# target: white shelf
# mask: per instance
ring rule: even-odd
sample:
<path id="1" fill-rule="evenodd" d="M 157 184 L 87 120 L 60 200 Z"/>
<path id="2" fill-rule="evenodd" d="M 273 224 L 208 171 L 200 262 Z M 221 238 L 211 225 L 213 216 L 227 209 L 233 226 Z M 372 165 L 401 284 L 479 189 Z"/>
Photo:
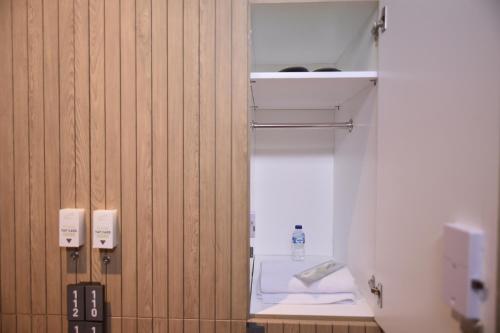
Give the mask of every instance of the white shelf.
<path id="1" fill-rule="evenodd" d="M 258 298 L 256 288 L 260 274 L 260 263 L 264 260 L 270 260 L 290 258 L 289 256 L 257 256 L 254 260 L 250 259 L 253 267 L 250 271 L 252 282 L 250 314 L 253 317 L 259 317 L 270 318 L 277 317 L 281 318 L 286 317 L 290 317 L 305 318 L 310 317 L 338 318 L 344 320 L 353 319 L 373 319 L 374 315 L 373 311 L 365 299 L 361 297 L 353 304 L 332 304 L 310 305 L 274 304 L 265 304 Z M 331 259 L 330 257 L 316 257 L 326 260 Z"/>
<path id="2" fill-rule="evenodd" d="M 252 91 L 255 104 L 258 110 L 281 109 L 334 109 L 348 100 L 363 90 L 373 85 L 373 81 L 378 76 L 376 71 L 363 71 L 360 72 L 252 72 L 250 76 L 252 84 Z"/>

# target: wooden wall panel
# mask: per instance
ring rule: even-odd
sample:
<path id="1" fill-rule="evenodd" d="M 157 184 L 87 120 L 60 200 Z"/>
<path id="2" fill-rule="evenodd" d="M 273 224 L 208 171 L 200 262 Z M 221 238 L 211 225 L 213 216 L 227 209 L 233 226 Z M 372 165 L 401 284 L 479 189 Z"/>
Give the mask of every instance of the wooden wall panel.
<path id="1" fill-rule="evenodd" d="M 281 319 L 277 318 L 273 319 L 256 318 L 250 320 L 250 321 L 266 328 L 266 332 L 271 333 L 275 332 L 278 333 L 348 333 L 356 332 L 354 333 L 382 332 L 376 322 L 372 321 L 353 321 L 349 322 L 326 320 L 301 320 Z"/>
<path id="2" fill-rule="evenodd" d="M 45 228 L 46 239 L 45 246 L 47 275 L 46 280 L 46 298 L 47 314 L 60 314 L 62 309 L 61 294 L 61 255 L 59 249 L 59 231 L 58 215 L 60 204 L 60 175 L 59 126 L 60 122 L 59 111 L 59 57 L 58 2 L 54 1 L 44 1 L 43 5 L 44 59 L 44 94 L 45 138 L 44 142 L 45 158 Z M 74 115 L 74 59 L 73 52 L 70 61 L 72 70 L 68 85 L 73 89 L 70 93 L 71 111 Z M 70 18 L 72 19 L 74 11 L 71 5 Z M 71 24 L 71 33 L 74 24 Z M 71 35 L 71 42 L 73 45 L 73 39 Z"/>
<path id="3" fill-rule="evenodd" d="M 199 165 L 200 137 L 199 60 L 199 0 L 184 0 L 184 74 L 184 152 L 184 241 L 184 318 L 199 318 L 200 272 L 200 245 L 199 241 L 200 219 L 200 169 Z M 188 331 L 194 330 L 186 327 Z"/>
<path id="4" fill-rule="evenodd" d="M 28 34 L 29 112 L 29 143 L 30 157 L 29 161 L 30 167 L 30 215 L 31 275 L 31 285 L 36 287 L 32 288 L 31 299 L 31 313 L 36 314 L 44 314 L 46 310 L 46 267 L 45 244 L 45 185 L 44 126 L 44 90 L 43 86 L 44 74 L 43 61 L 44 57 L 43 50 L 43 2 L 39 0 L 28 0 Z"/>
<path id="5" fill-rule="evenodd" d="M 151 0 L 136 0 L 136 50 L 137 110 L 137 253 L 138 259 L 137 263 L 138 275 L 138 316 L 143 317 L 152 317 L 152 190 L 152 169 L 151 116 Z"/>
<path id="6" fill-rule="evenodd" d="M 105 44 L 104 28 L 105 21 L 104 2 L 100 0 L 89 0 L 89 29 L 90 39 L 89 43 L 90 59 L 90 137 L 91 205 L 91 210 L 105 209 L 105 166 L 106 158 L 105 135 L 106 114 L 105 113 L 105 72 L 104 68 L 105 60 Z M 104 282 L 103 275 L 103 265 L 101 256 L 99 250 L 93 249 L 91 258 L 92 266 L 91 280 L 95 282 Z M 92 231 L 92 213 L 91 215 L 91 223 L 88 225 Z"/>
<path id="7" fill-rule="evenodd" d="M 153 317 L 168 318 L 168 268 L 167 261 L 159 258 L 168 258 L 168 140 L 167 105 L 168 101 L 167 80 L 168 71 L 167 64 L 167 0 L 152 0 L 152 52 L 152 135 L 153 163 L 152 167 L 153 187 L 153 221 L 152 225 L 153 233 L 153 257 L 161 260 L 153 260 Z M 166 332 L 168 328 L 168 322 L 162 321 L 154 321 L 155 332 Z"/>
<path id="8" fill-rule="evenodd" d="M 216 224 L 216 284 L 215 288 L 216 304 L 216 319 L 229 319 L 231 310 L 231 288 L 227 288 L 231 282 L 231 189 L 231 127 L 232 123 L 231 98 L 231 0 L 216 0 L 216 66 L 215 70 L 216 108 L 216 142 L 215 146 L 216 162 L 216 214 L 215 218 Z"/>
<path id="9" fill-rule="evenodd" d="M 15 265 L 16 295 L 16 313 L 31 313 L 30 253 L 29 175 L 29 162 L 28 89 L 28 66 L 27 33 L 27 1 L 13 1 L 12 6 L 13 66 L 13 82 L 14 118 L 14 142 L 15 152 L 14 156 L 15 206 L 15 261 L 25 263 L 21 265 Z"/>
<path id="10" fill-rule="evenodd" d="M 121 223 L 121 145 L 120 80 L 120 0 L 106 0 L 105 5 L 105 124 L 105 197 L 106 209 L 112 209 L 117 210 L 119 231 Z M 121 316 L 121 254 L 121 242 L 119 238 L 117 247 L 112 251 L 105 251 L 112 258 L 105 270 L 106 275 L 106 301 L 108 305 L 106 315 L 117 317 Z M 116 322 L 113 326 L 113 331 L 117 330 Z"/>
<path id="11" fill-rule="evenodd" d="M 3 313 L 16 313 L 16 278 L 15 273 L 16 261 L 14 256 L 15 246 L 15 226 L 14 161 L 14 132 L 13 92 L 12 45 L 11 1 L 0 1 L 0 46 L 0 77 L 5 78 L 0 81 L 0 197 L 0 271 L 0 308 Z"/>
<path id="12" fill-rule="evenodd" d="M 81 112 L 79 103 L 81 100 L 81 96 L 77 96 L 75 87 L 77 76 L 77 70 L 82 56 L 77 53 L 76 38 L 79 34 L 73 34 L 73 29 L 80 29 L 79 22 L 75 22 L 73 13 L 81 13 L 81 11 L 75 12 L 74 2 L 61 0 L 58 7 L 59 41 L 59 95 L 60 99 L 59 104 L 59 115 L 60 127 L 59 131 L 60 145 L 60 208 L 71 208 L 75 207 L 88 208 L 87 206 L 79 206 L 76 201 L 78 190 L 77 186 L 76 151 L 76 144 L 81 142 L 77 142 L 75 129 L 76 117 L 77 112 Z M 68 251 L 60 251 L 61 258 L 60 262 L 61 270 L 61 278 L 63 285 L 76 282 L 76 263 L 72 261 Z M 61 293 L 61 304 L 65 304 L 66 300 L 66 288 L 62 288 Z M 62 306 L 62 312 L 65 313 L 66 307 Z M 89 223 L 90 219 L 86 218 L 86 223 Z M 85 56 L 88 59 L 88 50 Z M 80 259 L 84 259 L 84 254 Z"/>
<path id="13" fill-rule="evenodd" d="M 7 332 L 67 332 L 66 307 L 66 284 L 91 280 L 107 283 L 106 297 L 109 332 L 244 332 L 248 306 L 248 265 L 247 212 L 248 208 L 247 125 L 247 51 L 246 47 L 247 3 L 243 0 L 0 0 L 0 73 L 4 79 L 0 84 L 0 186 L 1 223 L 0 268 L 0 326 Z M 86 241 L 76 262 L 71 259 L 72 250 L 58 248 L 58 214 L 59 208 L 85 208 Z M 110 251 L 93 250 L 91 246 L 92 210 L 117 209 L 119 218 L 119 247 Z M 105 267 L 101 261 L 104 254 L 110 255 L 111 263 Z"/>
<path id="14" fill-rule="evenodd" d="M 169 318 L 176 319 L 183 318 L 184 307 L 183 303 L 184 291 L 184 267 L 183 263 L 184 253 L 183 239 L 184 229 L 184 169 L 183 152 L 184 148 L 183 119 L 184 115 L 183 108 L 183 40 L 182 36 L 183 30 L 183 0 L 168 0 L 168 15 L 167 19 L 168 25 L 168 80 L 167 84 L 168 96 L 168 126 L 167 130 L 168 136 L 168 220 L 168 301 L 168 310 Z"/>
<path id="15" fill-rule="evenodd" d="M 121 14 L 121 109 L 121 159 L 122 213 L 121 217 L 122 237 L 122 290 L 127 291 L 122 293 L 122 315 L 132 317 L 137 315 L 137 255 L 136 220 L 137 216 L 136 199 L 136 130 L 136 85 L 135 81 L 136 75 L 135 63 L 136 59 L 135 30 L 135 0 L 121 0 L 120 6 Z"/>
<path id="16" fill-rule="evenodd" d="M 200 130 L 200 319 L 215 319 L 215 247 L 216 243 L 215 212 L 215 110 L 215 0 L 200 0 Z"/>
<path id="17" fill-rule="evenodd" d="M 231 318 L 245 320 L 247 316 L 249 306 L 248 302 L 243 302 L 249 293 L 249 285 L 246 279 L 249 275 L 249 267 L 247 259 L 249 255 L 249 248 L 248 225 L 242 222 L 248 218 L 249 208 L 249 198 L 248 136 L 248 120 L 247 111 L 248 98 L 247 94 L 248 90 L 248 53 L 247 48 L 248 38 L 247 34 L 248 25 L 247 20 L 248 0 L 233 0 L 232 11 L 232 72 L 232 112 L 231 167 L 232 171 L 231 206 L 231 239 L 232 243 L 231 248 L 232 259 L 231 264 Z"/>
<path id="18" fill-rule="evenodd" d="M 90 70 L 89 47 L 89 5 L 88 0 L 74 0 L 75 16 L 74 34 L 75 38 L 75 111 L 75 182 L 75 205 L 76 207 L 85 209 L 86 233 L 86 238 L 85 243 L 89 245 L 91 241 L 90 228 L 90 147 Z M 80 257 L 77 264 L 77 281 L 89 281 L 91 274 L 91 246 L 86 246 L 80 249 Z M 68 252 L 64 251 L 62 260 L 63 266 L 68 264 Z M 63 288 L 63 300 L 65 300 L 65 288 Z M 63 273 L 71 271 L 66 268 Z M 65 307 L 63 307 L 63 313 L 65 313 Z M 62 159 L 64 154 L 60 154 Z"/>

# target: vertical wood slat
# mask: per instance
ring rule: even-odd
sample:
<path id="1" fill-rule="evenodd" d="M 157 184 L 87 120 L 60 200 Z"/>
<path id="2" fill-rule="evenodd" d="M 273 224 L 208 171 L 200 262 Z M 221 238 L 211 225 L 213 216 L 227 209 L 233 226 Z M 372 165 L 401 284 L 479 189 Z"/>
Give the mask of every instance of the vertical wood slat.
<path id="1" fill-rule="evenodd" d="M 0 314 L 1 320 L 0 319 L 1 325 L 0 330 L 2 333 L 9 332 L 16 332 L 17 328 L 17 332 L 21 332 L 16 321 L 16 315 L 10 314 L 2 314 L 1 316 Z M 25 330 L 23 332 L 30 332 Z"/>
<path id="2" fill-rule="evenodd" d="M 138 318 L 137 321 L 138 333 L 151 333 L 153 330 L 153 320 L 150 318 Z"/>
<path id="3" fill-rule="evenodd" d="M 200 332 L 203 333 L 215 333 L 215 321 L 213 320 L 200 320 Z"/>
<path id="4" fill-rule="evenodd" d="M 348 333 L 349 329 L 349 324 L 346 322 L 335 322 L 335 324 L 333 328 L 333 333 Z"/>
<path id="5" fill-rule="evenodd" d="M 377 324 L 373 322 L 374 323 L 366 323 L 365 326 L 366 333 L 380 333 L 382 332 L 380 327 Z"/>
<path id="6" fill-rule="evenodd" d="M 104 53 L 105 57 L 105 134 L 105 197 L 106 209 L 113 209 L 117 210 L 118 222 L 118 230 L 120 230 L 121 220 L 121 178 L 120 125 L 120 10 L 120 4 L 119 0 L 107 0 L 105 3 L 105 25 L 104 29 L 105 33 L 105 49 Z M 106 270 L 107 274 L 106 281 L 106 301 L 109 305 L 106 310 L 106 316 L 121 316 L 121 247 L 122 247 L 120 239 L 118 239 L 118 246 L 107 254 L 111 256 L 111 261 L 107 266 Z M 116 330 L 116 325 L 113 325 L 113 330 Z"/>
<path id="7" fill-rule="evenodd" d="M 300 331 L 300 327 L 298 322 L 286 322 L 285 324 L 284 322 L 284 327 L 283 332 L 286 333 L 299 333 Z"/>
<path id="8" fill-rule="evenodd" d="M 32 329 L 32 333 L 48 333 L 47 328 L 47 319 L 45 315 L 33 315 L 32 317 L 31 315 Z"/>
<path id="9" fill-rule="evenodd" d="M 247 28 L 247 21 L 248 15 L 247 10 L 248 0 L 233 0 L 232 12 L 232 89 L 231 93 L 232 101 L 232 190 L 231 198 L 232 218 L 231 238 L 232 242 L 232 262 L 231 291 L 232 299 L 231 318 L 243 320 L 247 318 L 249 302 L 247 300 L 249 285 L 247 279 L 249 275 L 248 252 L 249 247 L 248 220 L 249 209 L 248 162 L 248 121 L 247 117 L 248 91 L 248 64 L 247 59 L 248 55 L 247 48 L 248 41 Z"/>
<path id="10" fill-rule="evenodd" d="M 14 132 L 13 111 L 12 50 L 11 1 L 0 1 L 0 8 L 0 50 L 0 77 L 4 79 L 0 80 L 0 171 L 0 217 L 0 288 L 0 308 L 3 313 L 16 313 L 15 250 L 15 222 L 14 167 Z M 2 320 L 2 325 L 6 325 Z"/>
<path id="11" fill-rule="evenodd" d="M 15 265 L 16 295 L 16 313 L 30 313 L 31 309 L 30 257 L 30 230 L 29 207 L 29 151 L 28 76 L 27 24 L 27 1 L 13 1 L 12 6 L 13 54 L 13 82 L 14 116 L 14 142 L 15 152 L 14 156 L 15 204 L 15 261 L 24 263 L 20 265 Z"/>
<path id="12" fill-rule="evenodd" d="M 318 323 L 316 326 L 316 332 L 319 333 L 332 333 L 334 325 L 336 324 L 332 323 Z"/>
<path id="13" fill-rule="evenodd" d="M 183 320 L 181 319 L 170 319 L 168 322 L 169 328 L 168 326 L 168 331 L 173 333 L 182 332 L 184 331 Z"/>
<path id="14" fill-rule="evenodd" d="M 104 45 L 105 38 L 104 33 L 105 16 L 104 9 L 104 2 L 100 0 L 89 0 L 90 56 L 90 130 L 91 186 L 91 210 L 105 209 L 105 166 L 106 158 L 105 135 L 105 79 L 104 56 L 105 52 Z M 99 249 L 92 249 L 92 254 L 91 279 L 95 282 L 104 282 L 103 275 L 103 266 Z M 91 217 L 90 230 L 92 230 L 92 215 Z"/>
<path id="15" fill-rule="evenodd" d="M 81 249 L 78 264 L 78 281 L 89 281 L 91 276 L 91 245 L 91 233 L 90 225 L 91 221 L 90 200 L 90 126 L 90 81 L 89 36 L 89 0 L 74 0 L 75 15 L 74 13 L 75 59 L 74 65 L 75 69 L 75 149 L 74 155 L 76 159 L 75 164 L 75 197 L 76 207 L 85 209 L 85 217 L 86 229 L 85 246 Z M 68 254 L 66 250 L 63 259 L 63 265 L 67 265 L 69 261 Z M 63 288 L 63 302 L 65 302 L 66 290 L 67 289 Z M 67 309 L 63 307 L 63 315 Z"/>
<path id="16" fill-rule="evenodd" d="M 231 333 L 246 333 L 246 321 L 237 320 L 233 320 L 232 322 L 231 320 Z"/>
<path id="17" fill-rule="evenodd" d="M 43 68 L 43 9 L 41 0 L 28 0 L 28 48 L 29 70 L 29 113 L 30 151 L 30 198 L 31 252 L 31 285 L 38 287 L 32 289 L 31 310 L 32 314 L 44 314 L 46 310 L 46 272 L 45 267 L 46 263 L 45 250 L 45 191 L 44 176 L 45 172 L 44 157 L 44 125 Z"/>
<path id="18" fill-rule="evenodd" d="M 199 333 L 200 331 L 200 321 L 197 319 L 184 319 L 184 332 L 195 333 Z"/>
<path id="19" fill-rule="evenodd" d="M 162 319 L 154 318 L 153 321 L 153 333 L 167 333 L 168 331 L 168 319 Z"/>
<path id="20" fill-rule="evenodd" d="M 183 299 L 184 295 L 183 256 L 183 224 L 184 220 L 183 209 L 184 190 L 183 177 L 183 115 L 183 39 L 178 37 L 182 36 L 183 26 L 183 0 L 168 0 L 168 67 L 169 71 L 167 87 L 168 93 L 168 180 L 168 291 L 168 306 L 169 318 L 176 319 L 184 318 L 184 313 Z"/>
<path id="21" fill-rule="evenodd" d="M 135 0 L 121 0 L 121 109 L 121 146 L 122 152 L 121 156 L 122 170 L 121 180 L 122 184 L 122 244 L 126 245 L 122 247 L 122 289 L 126 292 L 122 292 L 122 316 L 137 316 L 137 272 L 136 209 L 136 113 L 135 55 L 136 53 L 135 36 Z M 123 323 L 124 330 L 129 328 Z"/>
<path id="22" fill-rule="evenodd" d="M 183 153 L 184 157 L 184 255 L 184 318 L 199 318 L 200 264 L 199 229 L 200 214 L 199 199 L 200 192 L 199 157 L 200 146 L 199 137 L 200 119 L 199 96 L 199 0 L 184 0 L 184 7 L 184 75 L 184 149 Z"/>
<path id="23" fill-rule="evenodd" d="M 59 111 L 60 129 L 59 127 L 60 147 L 60 204 L 61 208 L 72 208 L 77 206 L 76 197 L 76 143 L 76 136 L 75 127 L 76 117 L 75 110 L 75 85 L 76 81 L 75 64 L 75 35 L 73 31 L 76 27 L 74 20 L 74 12 L 73 1 L 68 1 L 60 0 L 58 8 L 59 42 L 59 86 L 60 92 Z M 61 278 L 63 285 L 75 282 L 75 267 L 69 256 L 69 251 L 61 251 Z M 65 304 L 66 300 L 66 288 L 62 287 L 61 298 L 61 304 Z M 62 310 L 64 314 L 67 308 L 62 306 Z M 88 224 L 88 218 L 84 221 Z M 84 259 L 82 255 L 80 260 Z M 88 57 L 87 53 L 84 57 Z"/>
<path id="24" fill-rule="evenodd" d="M 300 323 L 300 333 L 315 333 L 316 331 L 316 325 L 311 323 Z"/>
<path id="25" fill-rule="evenodd" d="M 283 333 L 283 324 L 281 323 L 269 322 L 267 325 L 267 332 L 270 333 Z"/>
<path id="26" fill-rule="evenodd" d="M 47 332 L 52 333 L 63 333 L 62 328 L 62 317 L 59 315 L 47 315 Z"/>
<path id="27" fill-rule="evenodd" d="M 231 212 L 231 105 L 231 0 L 216 0 L 216 118 L 216 289 L 216 319 L 230 319 L 231 312 Z"/>
<path id="28" fill-rule="evenodd" d="M 215 197 L 215 0 L 200 0 L 200 120 L 200 319 L 215 319 Z"/>
<path id="29" fill-rule="evenodd" d="M 46 240 L 45 248 L 46 258 L 47 314 L 60 314 L 62 309 L 61 294 L 61 257 L 59 247 L 59 231 L 58 214 L 60 206 L 60 174 L 59 127 L 60 123 L 59 112 L 59 58 L 58 1 L 44 1 L 43 6 L 44 58 L 44 82 L 45 148 L 45 198 Z M 71 87 L 71 96 L 72 110 L 74 107 L 74 78 L 74 74 L 67 84 Z M 71 8 L 71 19 L 73 16 L 73 8 Z M 72 55 L 71 63 L 74 59 Z"/>
<path id="30" fill-rule="evenodd" d="M 123 318 L 122 321 L 122 333 L 134 333 L 138 332 L 137 319 L 133 318 Z"/>
<path id="31" fill-rule="evenodd" d="M 351 322 L 350 321 L 348 332 L 351 333 L 365 333 L 365 323 Z"/>
<path id="32" fill-rule="evenodd" d="M 217 333 L 231 333 L 231 322 L 226 320 L 222 320 L 220 321 L 216 321 L 215 324 L 215 328 Z"/>
<path id="33" fill-rule="evenodd" d="M 31 333 L 32 331 L 31 315 L 19 315 L 18 313 L 17 318 L 13 316 L 15 328 L 12 331 L 8 330 L 5 332 L 16 332 L 16 325 L 17 327 L 17 332 L 20 333 Z"/>
<path id="34" fill-rule="evenodd" d="M 152 168 L 153 186 L 153 258 L 168 258 L 168 139 L 167 106 L 168 100 L 167 81 L 168 70 L 167 65 L 167 0 L 152 0 L 152 52 L 152 134 L 153 164 Z M 166 260 L 153 260 L 153 317 L 168 318 L 168 265 Z M 168 322 L 154 322 L 155 331 L 167 332 Z"/>
<path id="35" fill-rule="evenodd" d="M 136 60 L 137 100 L 137 255 L 138 283 L 137 289 L 138 315 L 142 317 L 152 317 L 152 208 L 152 169 L 151 125 L 151 0 L 136 0 L 136 50 L 137 56 Z"/>

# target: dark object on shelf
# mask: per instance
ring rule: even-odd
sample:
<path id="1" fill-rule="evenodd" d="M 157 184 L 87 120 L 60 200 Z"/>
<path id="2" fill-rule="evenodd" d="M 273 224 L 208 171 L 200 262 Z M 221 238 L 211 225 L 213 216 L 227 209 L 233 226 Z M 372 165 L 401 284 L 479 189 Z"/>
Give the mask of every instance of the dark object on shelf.
<path id="1" fill-rule="evenodd" d="M 281 70 L 279 71 L 282 72 L 309 72 L 308 68 L 297 66 L 294 67 L 288 67 Z"/>
<path id="2" fill-rule="evenodd" d="M 324 68 L 320 68 L 313 71 L 316 72 L 340 72 L 342 71 L 336 68 L 330 67 L 326 67 Z"/>

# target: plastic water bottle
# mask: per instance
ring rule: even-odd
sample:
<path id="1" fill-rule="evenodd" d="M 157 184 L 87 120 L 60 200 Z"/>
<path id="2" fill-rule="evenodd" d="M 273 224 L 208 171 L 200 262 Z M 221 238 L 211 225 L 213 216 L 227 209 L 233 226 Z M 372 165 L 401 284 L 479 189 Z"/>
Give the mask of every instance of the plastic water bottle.
<path id="1" fill-rule="evenodd" d="M 295 229 L 292 236 L 292 259 L 296 261 L 300 261 L 304 260 L 305 256 L 305 235 L 302 229 L 302 225 L 295 225 Z"/>

